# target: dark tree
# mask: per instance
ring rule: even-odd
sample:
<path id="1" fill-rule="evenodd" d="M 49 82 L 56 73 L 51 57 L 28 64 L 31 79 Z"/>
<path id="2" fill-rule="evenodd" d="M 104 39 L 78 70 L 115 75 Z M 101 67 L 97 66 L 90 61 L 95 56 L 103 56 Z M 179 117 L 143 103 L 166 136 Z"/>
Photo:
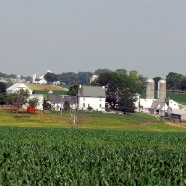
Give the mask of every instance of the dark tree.
<path id="1" fill-rule="evenodd" d="M 99 69 L 95 71 L 94 74 L 99 76 L 100 74 L 108 72 L 113 72 L 111 70 L 107 69 Z"/>
<path id="2" fill-rule="evenodd" d="M 80 72 L 77 74 L 77 78 L 76 83 L 83 85 L 89 85 L 90 83 L 90 79 L 93 74 L 94 73 L 88 72 Z"/>
<path id="3" fill-rule="evenodd" d="M 186 91 L 186 77 L 184 78 L 180 81 L 180 88 L 182 91 Z"/>
<path id="4" fill-rule="evenodd" d="M 167 88 L 169 90 L 179 90 L 180 88 L 180 84 L 181 80 L 185 77 L 181 74 L 176 73 L 172 72 L 168 72 L 170 73 L 166 76 Z"/>
<path id="5" fill-rule="evenodd" d="M 70 85 L 74 84 L 77 80 L 76 75 L 74 72 L 69 72 L 67 73 L 63 73 L 58 76 L 59 77 L 59 81 L 65 83 L 66 85 Z"/>
<path id="6" fill-rule="evenodd" d="M 155 77 L 153 78 L 155 85 L 155 90 L 158 90 L 158 84 L 159 80 L 163 79 L 160 77 Z"/>
<path id="7" fill-rule="evenodd" d="M 78 90 L 79 86 L 76 84 L 75 84 L 71 86 L 68 91 L 67 94 L 71 96 L 77 96 L 78 94 Z"/>
<path id="8" fill-rule="evenodd" d="M 116 109 L 116 103 L 118 106 L 119 110 L 123 111 L 126 110 L 134 111 L 135 105 L 134 107 L 134 102 L 136 98 L 136 94 L 140 92 L 141 90 L 141 82 L 139 78 L 139 76 L 136 71 L 130 71 L 128 75 L 124 69 L 120 69 L 115 72 L 108 72 L 100 74 L 100 75 L 97 81 L 98 85 L 105 86 L 106 88 L 106 100 L 110 105 L 112 109 Z"/>
<path id="9" fill-rule="evenodd" d="M 6 91 L 6 84 L 5 84 L 2 82 L 0 82 L 0 104 L 5 104 L 6 103 L 5 99 Z"/>
<path id="10" fill-rule="evenodd" d="M 52 73 L 49 73 L 49 72 L 45 74 L 44 77 L 49 84 L 53 83 L 54 81 L 58 81 L 58 76 L 56 74 Z"/>

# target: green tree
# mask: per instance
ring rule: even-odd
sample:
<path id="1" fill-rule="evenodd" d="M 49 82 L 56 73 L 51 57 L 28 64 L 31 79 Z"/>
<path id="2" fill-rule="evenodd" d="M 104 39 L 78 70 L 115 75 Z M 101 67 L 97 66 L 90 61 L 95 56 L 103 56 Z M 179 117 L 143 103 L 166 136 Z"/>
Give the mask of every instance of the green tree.
<path id="1" fill-rule="evenodd" d="M 99 70 L 95 70 L 94 74 L 99 76 L 100 74 L 108 72 L 113 72 L 111 70 L 107 69 L 97 69 Z"/>
<path id="2" fill-rule="evenodd" d="M 118 106 L 119 110 L 124 111 L 124 108 L 130 110 L 130 111 L 134 110 L 134 102 L 136 98 L 136 94 L 140 92 L 142 87 L 141 84 L 142 84 L 139 78 L 139 75 L 134 71 L 130 71 L 128 75 L 124 69 L 120 69 L 113 72 L 108 72 L 100 74 L 100 75 L 97 81 L 98 85 L 107 87 L 106 88 L 106 100 L 110 105 L 112 109 L 116 109 L 116 103 Z M 129 107 L 130 105 L 130 109 Z"/>
<path id="3" fill-rule="evenodd" d="M 84 85 L 89 85 L 90 83 L 90 77 L 94 74 L 90 72 L 79 72 L 76 77 L 76 83 Z"/>
<path id="4" fill-rule="evenodd" d="M 29 106 L 35 108 L 38 106 L 39 100 L 37 97 L 35 97 L 28 100 L 28 102 Z"/>
<path id="5" fill-rule="evenodd" d="M 182 91 L 186 91 L 186 77 L 184 77 L 180 82 L 180 88 Z"/>
<path id="6" fill-rule="evenodd" d="M 167 88 L 169 90 L 179 90 L 180 88 L 180 84 L 181 80 L 185 77 L 181 74 L 180 74 L 173 72 L 168 72 L 170 73 L 166 76 Z"/>
<path id="7" fill-rule="evenodd" d="M 5 84 L 2 82 L 0 82 L 0 104 L 5 104 L 6 100 L 5 101 L 6 91 L 6 84 Z"/>
<path id="8" fill-rule="evenodd" d="M 7 94 L 6 100 L 7 104 L 9 104 L 15 107 L 17 111 L 18 114 L 18 109 L 22 107 L 22 104 L 23 106 L 26 102 L 27 103 L 29 95 L 29 92 L 30 91 L 21 89 L 11 94 Z"/>
<path id="9" fill-rule="evenodd" d="M 59 75 L 59 81 L 65 83 L 66 85 L 70 85 L 74 84 L 77 80 L 77 77 L 75 73 L 73 72 L 69 72 L 67 73 L 63 73 Z"/>
<path id="10" fill-rule="evenodd" d="M 56 74 L 48 72 L 48 73 L 45 74 L 44 77 L 49 84 L 53 83 L 54 81 L 58 81 L 58 76 Z"/>
<path id="11" fill-rule="evenodd" d="M 77 96 L 78 94 L 78 88 L 79 88 L 78 84 L 75 84 L 71 86 L 68 91 L 67 94 L 71 96 Z"/>

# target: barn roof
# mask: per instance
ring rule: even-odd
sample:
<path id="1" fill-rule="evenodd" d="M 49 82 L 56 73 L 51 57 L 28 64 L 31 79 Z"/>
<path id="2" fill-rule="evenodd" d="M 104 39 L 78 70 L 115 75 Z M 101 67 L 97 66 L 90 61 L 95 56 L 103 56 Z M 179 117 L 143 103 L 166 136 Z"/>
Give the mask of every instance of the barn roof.
<path id="1" fill-rule="evenodd" d="M 92 86 L 82 86 L 80 85 L 78 92 L 78 96 L 85 97 L 100 97 L 105 98 L 106 96 L 105 92 L 105 88 L 104 87 Z"/>
<path id="2" fill-rule="evenodd" d="M 165 110 L 167 107 L 167 105 L 165 101 L 163 100 L 158 99 L 154 101 L 151 106 L 150 109 L 157 110 Z"/>
<path id="3" fill-rule="evenodd" d="M 30 89 L 23 83 L 16 83 L 14 84 L 5 90 L 10 91 L 12 91 L 16 89 L 17 88 L 21 89 L 25 89 L 25 88 L 30 90 L 32 89 Z"/>
<path id="4" fill-rule="evenodd" d="M 50 95 L 49 96 L 49 100 L 53 103 L 59 103 L 57 104 L 61 103 L 65 103 L 63 102 L 67 101 L 71 104 L 73 104 L 77 103 L 77 96 L 73 96 L 63 95 L 56 95 L 52 94 Z"/>

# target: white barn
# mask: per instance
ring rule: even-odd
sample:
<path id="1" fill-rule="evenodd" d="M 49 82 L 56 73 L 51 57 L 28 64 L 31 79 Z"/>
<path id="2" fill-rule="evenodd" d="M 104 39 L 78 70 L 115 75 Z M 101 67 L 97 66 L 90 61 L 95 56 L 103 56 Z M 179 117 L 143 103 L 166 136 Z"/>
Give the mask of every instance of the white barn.
<path id="1" fill-rule="evenodd" d="M 28 90 L 30 95 L 32 94 L 32 90 L 27 87 L 24 83 L 15 83 L 15 84 L 6 89 L 6 92 L 9 94 L 13 93 L 20 90 L 20 89 L 27 90 Z"/>
<path id="2" fill-rule="evenodd" d="M 92 110 L 101 111 L 105 111 L 105 102 L 106 96 L 105 89 L 104 85 L 103 87 L 91 86 L 85 86 L 79 85 L 78 94 L 78 109 L 81 110 L 89 110 L 87 109 L 92 108 Z"/>

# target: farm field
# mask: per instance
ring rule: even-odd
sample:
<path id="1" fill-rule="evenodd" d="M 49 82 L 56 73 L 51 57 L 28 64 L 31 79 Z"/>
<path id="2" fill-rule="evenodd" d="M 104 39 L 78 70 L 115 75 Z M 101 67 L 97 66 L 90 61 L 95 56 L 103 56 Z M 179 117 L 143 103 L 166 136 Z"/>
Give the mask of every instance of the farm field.
<path id="1" fill-rule="evenodd" d="M 80 124 L 76 127 L 84 129 L 111 129 L 115 130 L 117 129 L 121 130 L 136 131 L 146 131 L 169 132 L 186 132 L 186 123 L 182 122 L 180 127 L 171 126 L 158 120 L 158 119 L 153 116 L 148 115 L 141 113 L 132 113 L 128 115 L 110 114 L 104 114 L 97 112 L 92 112 L 90 113 L 80 113 Z M 72 126 L 71 122 L 72 120 L 69 113 L 62 113 L 62 115 L 58 112 L 54 112 L 51 114 L 37 113 L 39 114 L 20 114 L 20 117 L 16 117 L 16 113 L 11 113 L 0 110 L 0 114 L 1 118 L 0 126 L 5 126 L 28 127 L 37 127 L 60 128 L 71 128 Z M 180 123 L 176 123 L 180 126 Z"/>
<path id="2" fill-rule="evenodd" d="M 54 128 L 30 128 L 8 127 L 0 127 L 0 184 L 3 185 L 186 185 L 186 149 L 185 145 L 186 137 L 186 133 L 170 133 L 148 132 L 113 130 L 80 129 Z"/>
<path id="3" fill-rule="evenodd" d="M 56 112 L 51 114 L 20 114 L 21 117 L 15 117 L 16 113 L 9 113 L 4 111 L 0 111 L 1 120 L 0 125 L 0 185 L 185 185 L 186 183 L 186 132 L 185 128 L 173 127 L 159 121 L 155 117 L 143 114 L 131 114 L 127 115 L 91 113 L 83 115 L 83 123 L 76 128 L 72 128 L 67 113 L 57 114 Z"/>
<path id="4" fill-rule="evenodd" d="M 48 89 L 53 90 L 62 90 L 62 87 L 57 86 L 53 85 L 49 85 L 45 84 L 47 85 L 41 84 L 43 85 L 37 84 L 33 84 L 29 83 L 31 84 L 26 84 L 26 87 L 27 85 L 30 89 L 35 90 L 50 90 Z"/>

